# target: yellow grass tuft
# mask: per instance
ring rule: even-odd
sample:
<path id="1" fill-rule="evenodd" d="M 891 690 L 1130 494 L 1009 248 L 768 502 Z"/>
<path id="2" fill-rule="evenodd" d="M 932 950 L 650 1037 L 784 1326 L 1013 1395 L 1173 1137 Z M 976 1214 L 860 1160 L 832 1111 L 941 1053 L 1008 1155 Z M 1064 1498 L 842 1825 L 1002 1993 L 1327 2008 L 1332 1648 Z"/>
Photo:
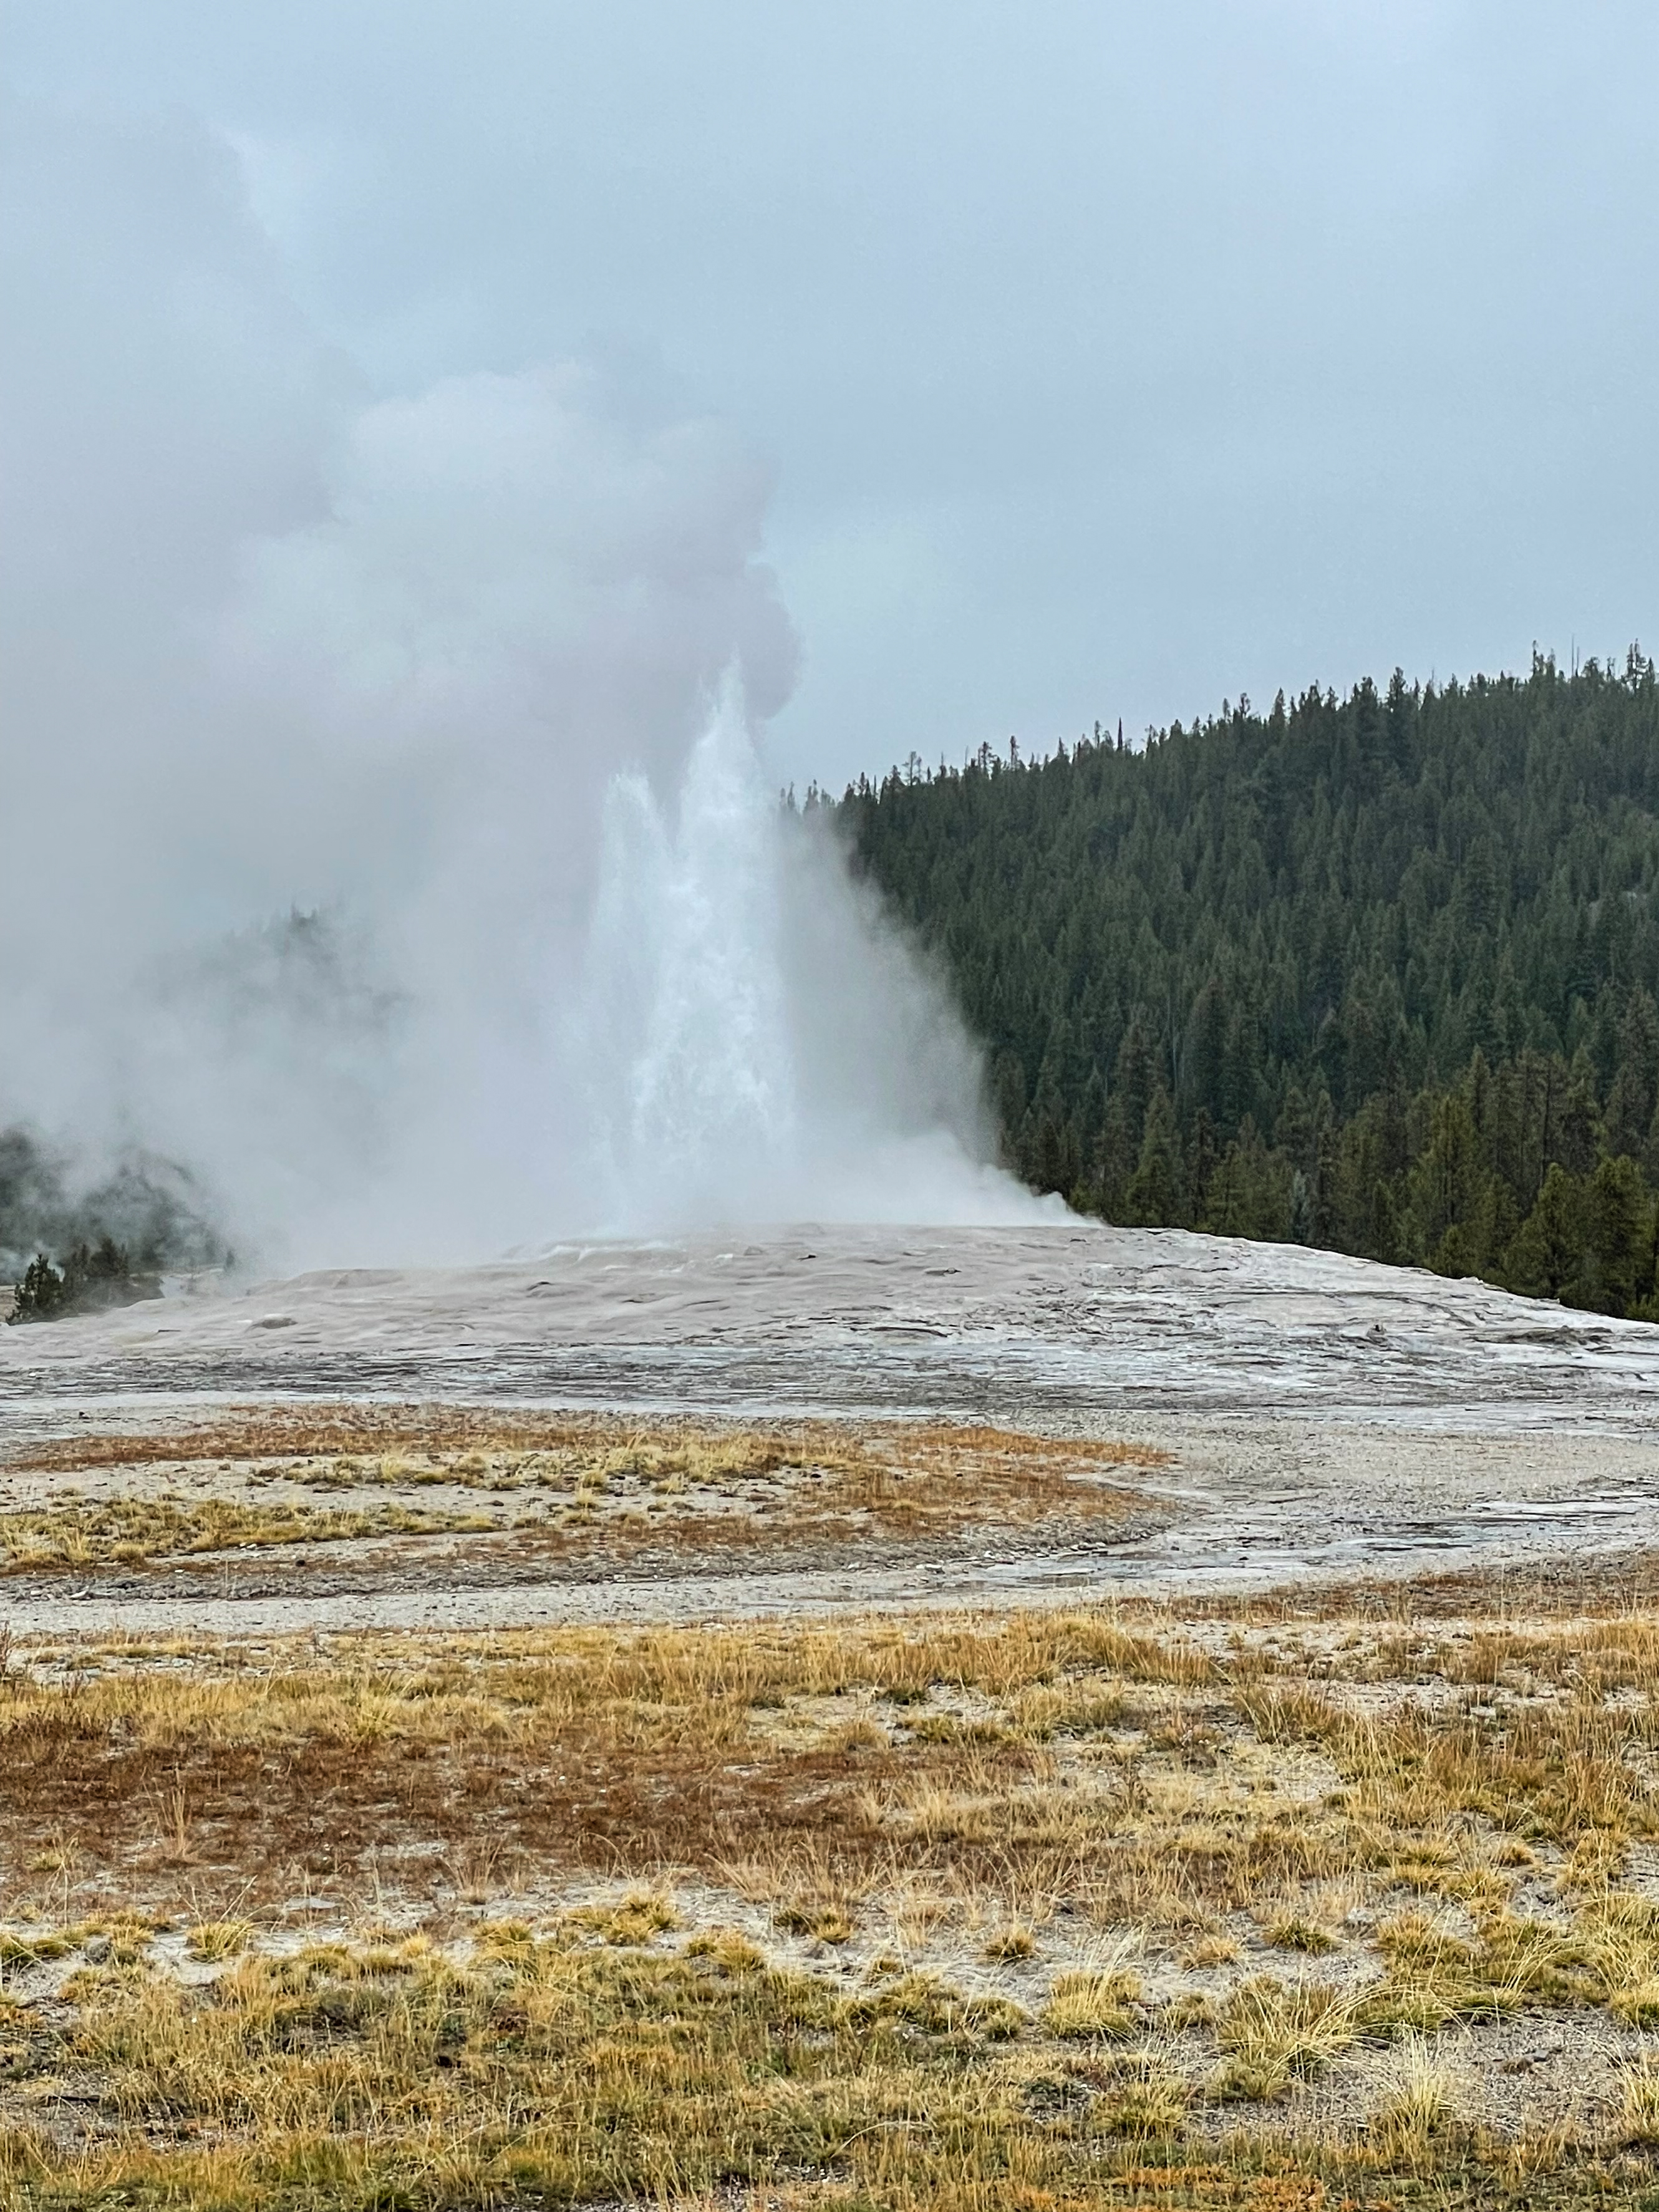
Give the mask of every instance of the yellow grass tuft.
<path id="1" fill-rule="evenodd" d="M 1054 1978 L 1048 2001 L 1041 2016 L 1043 2027 L 1051 2034 L 1064 2039 L 1098 2037 L 1118 2039 L 1133 2033 L 1138 2021 L 1133 2008 L 1139 2001 L 1142 1988 L 1138 1977 L 1121 1969 L 1066 1972 Z"/>
<path id="2" fill-rule="evenodd" d="M 1352 2045 L 1356 2036 L 1358 2008 L 1355 1998 L 1316 1982 L 1285 1983 L 1265 1976 L 1248 1980 L 1234 1990 L 1216 2016 L 1216 2041 L 1225 2062 L 1216 2083 L 1216 2094 L 1255 2100 L 1279 2096 L 1293 2075 L 1316 2072 Z"/>
<path id="3" fill-rule="evenodd" d="M 234 1957 L 246 1950 L 253 1934 L 252 1923 L 241 1919 L 222 1919 L 196 1923 L 187 1933 L 186 1944 L 191 1956 L 207 1961 L 220 1961 Z"/>

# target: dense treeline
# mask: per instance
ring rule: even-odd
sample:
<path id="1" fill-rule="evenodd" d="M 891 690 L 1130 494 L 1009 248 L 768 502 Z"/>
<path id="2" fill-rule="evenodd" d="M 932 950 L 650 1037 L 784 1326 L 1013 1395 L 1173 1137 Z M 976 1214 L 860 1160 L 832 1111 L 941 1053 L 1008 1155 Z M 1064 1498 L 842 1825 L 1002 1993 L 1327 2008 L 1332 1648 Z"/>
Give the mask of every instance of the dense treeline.
<path id="1" fill-rule="evenodd" d="M 21 1125 L 0 1128 L 0 1281 L 20 1286 L 11 1318 L 38 1319 L 82 1310 L 145 1293 L 163 1269 L 197 1269 L 221 1265 L 230 1256 L 195 1181 L 179 1165 L 143 1152 L 128 1152 L 94 1183 L 76 1176 L 74 1162 Z"/>
<path id="2" fill-rule="evenodd" d="M 1345 701 L 1316 689 L 1261 715 L 1243 702 L 1200 726 L 1152 733 L 1143 751 L 1103 736 L 1030 765 L 983 750 L 963 769 L 908 770 L 850 790 L 835 811 L 857 861 L 949 966 L 968 1018 L 988 1046 L 994 1095 L 1011 1161 L 1031 1183 L 1112 1220 L 1313 1243 L 1490 1280 L 1600 1310 L 1659 1316 L 1659 689 L 1653 663 L 1632 647 L 1622 671 L 1592 661 L 1573 675 L 1536 656 L 1528 677 L 1430 686 L 1361 683 Z"/>

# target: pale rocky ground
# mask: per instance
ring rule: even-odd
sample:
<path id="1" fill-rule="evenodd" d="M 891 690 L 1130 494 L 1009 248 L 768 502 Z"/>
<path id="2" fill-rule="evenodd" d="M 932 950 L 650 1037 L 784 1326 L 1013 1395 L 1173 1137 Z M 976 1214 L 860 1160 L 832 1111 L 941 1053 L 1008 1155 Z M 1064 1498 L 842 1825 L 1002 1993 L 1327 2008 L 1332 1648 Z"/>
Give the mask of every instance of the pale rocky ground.
<path id="1" fill-rule="evenodd" d="M 739 1419 L 936 1417 L 1154 1446 L 1168 1462 L 1123 1474 L 1149 1508 L 1127 1527 L 1048 1542 L 980 1534 L 972 1543 L 905 1556 L 643 1559 L 631 1522 L 603 1565 L 556 1572 L 458 1535 L 305 1547 L 191 1568 L 0 1577 L 0 1626 L 48 1664 L 130 1637 L 245 1638 L 996 1607 L 1379 1580 L 1422 1570 L 1512 1565 L 1522 1577 L 1659 1546 L 1659 1331 L 1322 1252 L 1078 1224 L 1021 1230 L 797 1228 L 659 1243 L 573 1246 L 466 1271 L 333 1271 L 239 1290 L 209 1285 L 112 1315 L 0 1333 L 0 1447 L 76 1433 L 170 1431 L 235 1406 L 317 1398 L 692 1411 Z M 1056 1972 L 1116 1961 L 1122 1936 L 1051 1914 L 1029 1960 L 987 1960 L 985 1926 L 898 1891 L 872 1901 L 851 1941 L 833 1947 L 781 1930 L 772 1905 L 732 1884 L 672 1886 L 683 1927 L 742 1925 L 775 1954 L 854 1980 L 880 1953 L 1036 2009 Z M 1594 2008 L 1539 2008 L 1431 2039 L 1461 2110 L 1505 2127 L 1577 2122 L 1615 2109 L 1627 2069 L 1656 2056 L 1656 2039 Z M 1252 1972 L 1363 1982 L 1380 1972 L 1370 1932 L 1379 1905 L 1314 1899 L 1335 1948 L 1305 1963 L 1273 1951 L 1255 1914 L 1236 1914 L 1224 1932 L 1236 1955 L 1194 1969 L 1166 1944 L 1131 1946 L 1150 1997 L 1225 1992 Z M 1364 2115 L 1392 2093 L 1399 2051 L 1362 2048 L 1295 2093 L 1296 2113 L 1310 2124 Z M 123 1473 L 47 1478 L 0 1464 L 0 1513 L 130 1483 Z M 616 1884 L 465 1899 L 458 1876 L 438 1901 L 447 1914 L 553 1913 Z M 300 1900 L 310 1932 L 350 1932 L 344 1898 Z M 244 1496 L 246 1468 L 152 1472 Z M 1302 1752 L 1283 1751 L 1260 1786 L 1292 1795 Z M 1557 1913 L 1547 1850 L 1526 1910 Z M 1435 1689 L 1389 1680 L 1370 1691 L 1385 1703 Z M 1632 1867 L 1638 1892 L 1659 1897 L 1659 1872 Z M 1304 1778 L 1316 1796 L 1334 1779 L 1321 1767 Z M 33 1969 L 43 1998 L 61 1967 Z"/>
<path id="2" fill-rule="evenodd" d="M 1139 1485 L 1163 1510 L 1125 1540 L 1052 1550 L 988 1543 L 933 1559 L 799 1559 L 710 1575 L 696 1560 L 633 1572 L 625 1550 L 601 1577 L 470 1572 L 465 1546 L 426 1540 L 419 1572 L 354 1589 L 349 1577 L 234 1570 L 215 1598 L 140 1588 L 14 1588 L 5 1595 L 16 1628 L 63 1632 L 95 1602 L 101 1626 L 136 1631 L 488 1626 L 1020 1600 L 1225 1587 L 1625 1551 L 1659 1539 L 1659 1330 L 1323 1252 L 1077 1223 L 1021 1230 L 797 1228 L 660 1243 L 560 1246 L 532 1259 L 446 1272 L 354 1270 L 166 1299 L 106 1316 L 0 1333 L 4 1442 L 71 1431 L 167 1427 L 228 1403 L 316 1396 L 702 1410 L 724 1415 L 943 1416 L 1161 1446 L 1172 1464 Z M 28 1502 L 12 1477 L 0 1507 Z"/>

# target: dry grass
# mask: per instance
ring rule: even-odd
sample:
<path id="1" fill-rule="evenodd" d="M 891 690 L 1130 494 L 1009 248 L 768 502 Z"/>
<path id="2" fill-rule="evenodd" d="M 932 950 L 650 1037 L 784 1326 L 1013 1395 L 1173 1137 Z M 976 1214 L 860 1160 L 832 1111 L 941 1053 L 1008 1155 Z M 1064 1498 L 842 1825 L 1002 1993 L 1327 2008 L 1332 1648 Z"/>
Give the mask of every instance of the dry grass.
<path id="1" fill-rule="evenodd" d="M 1281 2096 L 1293 2075 L 1316 2073 L 1352 2046 L 1358 2029 L 1359 2007 L 1356 2000 L 1341 1990 L 1315 1981 L 1286 1982 L 1262 1976 L 1245 1981 L 1234 1990 L 1215 2021 L 1215 2037 L 1224 2063 L 1215 2081 L 1218 2095 L 1255 2100 Z"/>
<path id="2" fill-rule="evenodd" d="M 1149 1513 L 1147 1500 L 1110 1477 L 1163 1461 L 1163 1453 L 1121 1442 L 1061 1442 L 990 1428 L 924 1423 L 750 1425 L 599 1415 L 501 1413 L 460 1407 L 275 1406 L 167 1434 L 73 1436 L 27 1445 L 0 1468 L 0 1572 L 133 1565 L 233 1549 L 398 1535 L 514 1534 L 563 1552 L 652 1540 L 744 1547 L 870 1537 L 915 1543 L 953 1536 L 972 1524 L 1119 1523 Z M 375 1504 L 346 1510 L 318 1502 L 331 1493 L 381 1492 Z M 416 1504 L 414 1498 L 435 1488 L 474 1494 L 478 1503 Z M 63 1486 L 71 1476 L 96 1481 L 90 1497 Z M 179 1495 L 185 1480 L 212 1494 Z M 23 1502 L 6 1499 L 22 1483 L 31 1492 Z"/>
<path id="3" fill-rule="evenodd" d="M 19 1468 L 66 1473 L 161 1462 L 320 1458 L 399 1453 L 453 1464 L 476 1455 L 542 1455 L 564 1460 L 573 1471 L 629 1468 L 713 1479 L 721 1474 L 764 1474 L 787 1464 L 887 1466 L 898 1472 L 959 1463 L 964 1453 L 990 1465 L 1091 1468 L 1165 1464 L 1170 1455 L 1154 1448 L 1115 1441 L 1061 1440 L 983 1426 L 917 1422 L 866 1423 L 856 1430 L 830 1422 L 738 1425 L 683 1417 L 524 1412 L 442 1404 L 304 1403 L 248 1407 L 185 1430 L 146 1434 L 75 1435 L 29 1443 L 9 1455 L 8 1463 Z"/>
<path id="4" fill-rule="evenodd" d="M 331 1510 L 299 1504 L 248 1506 L 222 1499 L 185 1500 L 165 1497 L 58 1504 L 40 1510 L 0 1512 L 0 1574 L 143 1563 L 160 1556 L 183 1557 L 239 1550 L 380 1538 L 483 1531 L 497 1525 L 483 1515 L 386 1504 L 362 1510 Z"/>
<path id="5" fill-rule="evenodd" d="M 1613 1593 L 1599 1614 L 1289 1621 L 1265 1608 L 1108 1612 L 294 1642 L 15 1647 L 0 1667 L 0 2207 L 149 2202 L 244 2208 L 707 2201 L 753 2185 L 753 2204 L 1061 2212 L 1091 2205 L 1572 2204 L 1646 2188 L 1659 2100 L 1642 2033 L 1659 2014 L 1659 1624 Z M 1483 2062 L 1481 2037 L 1522 2038 L 1523 2072 Z"/>
<path id="6" fill-rule="evenodd" d="M 1050 2034 L 1061 2039 L 1100 2037 L 1109 2039 L 1124 2039 L 1134 2032 L 1138 2020 L 1132 2008 L 1142 1994 L 1139 1977 L 1121 1970 L 1073 1972 L 1057 1976 L 1051 1986 L 1049 2001 L 1042 2014 L 1042 2024 Z"/>
<path id="7" fill-rule="evenodd" d="M 1422 2142 L 1443 2133 L 1453 2124 L 1468 2087 L 1466 2070 L 1437 2050 L 1431 2041 L 1417 2034 L 1407 2034 L 1400 2045 L 1390 2068 L 1389 2092 L 1378 2117 L 1382 2125 L 1395 2129 L 1409 2141 Z"/>
<path id="8" fill-rule="evenodd" d="M 238 1918 L 198 1923 L 189 1930 L 185 1943 L 191 1956 L 209 1962 L 227 1960 L 246 1949 L 254 1931 L 251 1923 Z"/>

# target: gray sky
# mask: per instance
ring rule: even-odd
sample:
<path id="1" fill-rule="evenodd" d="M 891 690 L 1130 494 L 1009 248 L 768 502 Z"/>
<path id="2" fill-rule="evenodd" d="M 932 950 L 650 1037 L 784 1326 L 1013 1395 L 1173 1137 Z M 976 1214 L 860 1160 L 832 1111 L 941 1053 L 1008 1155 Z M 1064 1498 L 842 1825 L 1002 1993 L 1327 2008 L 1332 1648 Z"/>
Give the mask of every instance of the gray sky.
<path id="1" fill-rule="evenodd" d="M 1018 734 L 1038 747 L 1121 714 L 1129 729 L 1311 681 L 1524 665 L 1532 643 L 1606 653 L 1659 637 L 1655 359 L 1659 328 L 1659 11 L 1647 4 L 1412 0 L 1040 0 L 1030 6 L 854 0 L 811 8 L 738 0 L 12 0 L 0 8 L 5 66 L 25 93 L 144 109 L 181 106 L 233 141 L 300 303 L 383 396 L 418 393 L 439 376 L 594 355 L 651 399 L 715 412 L 774 474 L 765 543 L 802 644 L 801 678 L 771 737 L 780 773 L 830 781 Z"/>

